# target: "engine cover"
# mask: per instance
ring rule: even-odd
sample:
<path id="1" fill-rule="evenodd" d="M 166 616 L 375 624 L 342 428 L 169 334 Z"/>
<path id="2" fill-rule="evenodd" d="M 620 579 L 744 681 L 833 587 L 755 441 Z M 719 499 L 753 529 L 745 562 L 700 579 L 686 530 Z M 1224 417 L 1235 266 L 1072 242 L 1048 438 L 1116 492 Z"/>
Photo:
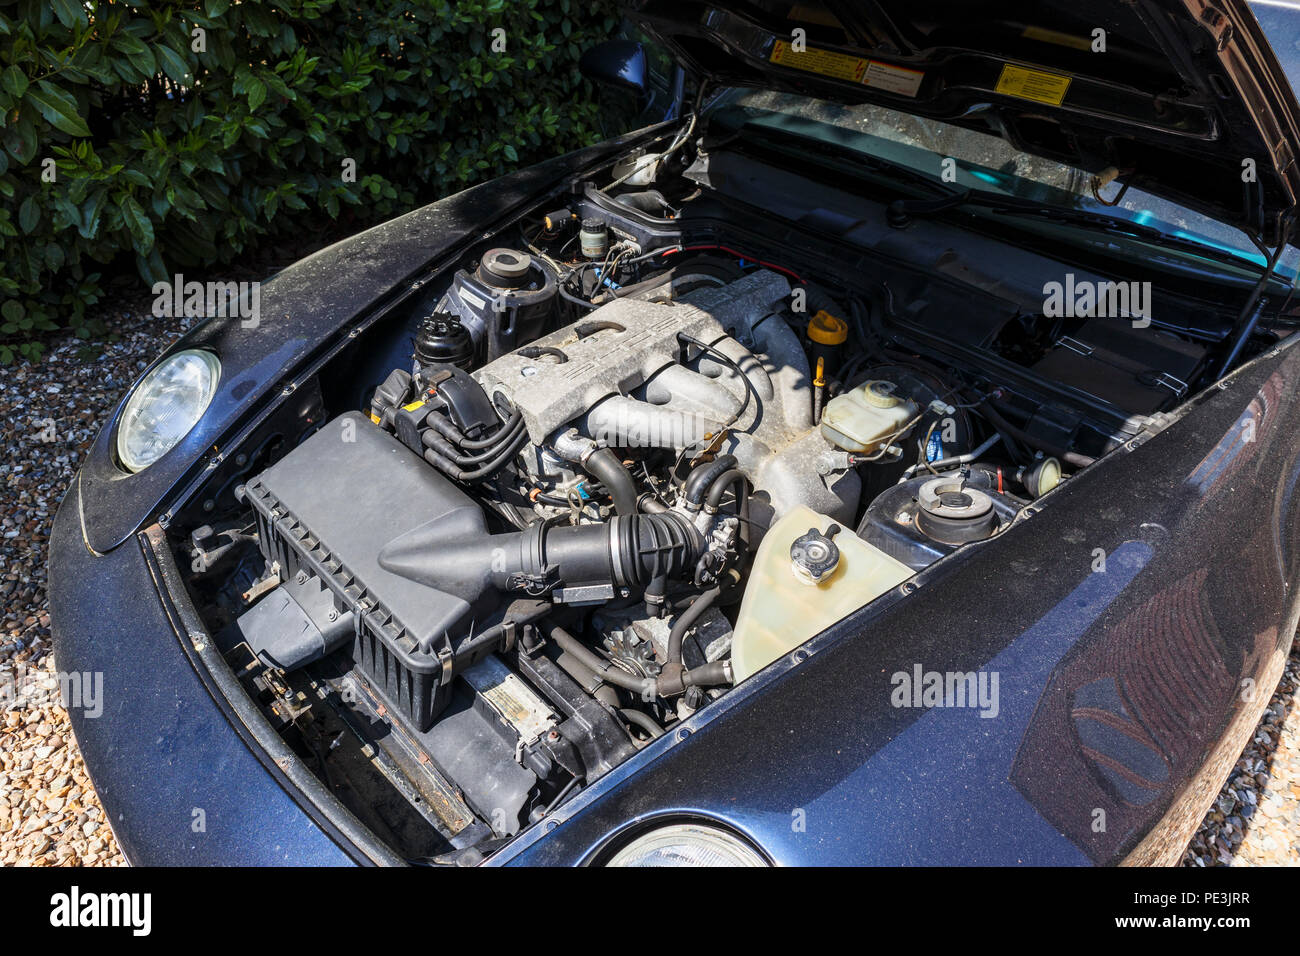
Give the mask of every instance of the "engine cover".
<path id="1" fill-rule="evenodd" d="M 833 461 L 833 450 L 814 428 L 808 360 L 797 336 L 780 313 L 791 290 L 786 278 L 772 271 L 759 269 L 723 286 L 696 290 L 678 300 L 616 299 L 579 321 L 489 363 L 474 374 L 487 390 L 503 392 L 522 413 L 531 442 L 540 448 L 567 426 L 610 446 L 630 448 L 697 448 L 731 422 L 726 447 L 756 489 L 759 524 L 801 503 L 840 520 L 851 520 L 861 488 L 856 473 Z M 686 348 L 686 337 L 705 344 L 711 349 Z"/>
<path id="2" fill-rule="evenodd" d="M 475 374 L 488 393 L 503 392 L 522 412 L 530 440 L 540 446 L 559 428 L 611 396 L 627 395 L 676 362 L 684 349 L 678 335 L 683 333 L 711 345 L 728 336 L 727 328 L 746 327 L 752 316 L 770 314 L 774 304 L 790 294 L 788 283 L 773 271 L 758 271 L 720 288 L 697 291 L 682 302 L 662 303 L 633 299 L 618 299 L 593 312 L 585 319 L 543 337 L 487 364 Z"/>

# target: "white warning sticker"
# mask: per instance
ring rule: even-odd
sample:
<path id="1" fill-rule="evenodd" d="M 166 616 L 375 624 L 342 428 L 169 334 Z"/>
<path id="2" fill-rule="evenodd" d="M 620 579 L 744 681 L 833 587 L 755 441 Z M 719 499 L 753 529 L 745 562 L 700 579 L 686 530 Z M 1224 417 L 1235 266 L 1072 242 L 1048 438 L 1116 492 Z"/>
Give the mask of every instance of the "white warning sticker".
<path id="1" fill-rule="evenodd" d="M 481 311 L 485 308 L 487 304 L 485 300 L 463 288 L 456 291 L 461 299 L 461 300 L 469 304 L 474 308 Z"/>
<path id="2" fill-rule="evenodd" d="M 925 72 L 873 61 L 867 66 L 862 82 L 866 85 L 886 91 L 912 97 L 916 97 Z"/>

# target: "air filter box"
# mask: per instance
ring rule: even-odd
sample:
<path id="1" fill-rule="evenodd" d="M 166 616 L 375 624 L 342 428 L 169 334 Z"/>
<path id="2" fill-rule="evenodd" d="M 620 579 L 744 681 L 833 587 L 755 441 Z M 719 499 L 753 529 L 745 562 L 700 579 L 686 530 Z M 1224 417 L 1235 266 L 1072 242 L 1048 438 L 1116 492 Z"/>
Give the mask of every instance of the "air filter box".
<path id="1" fill-rule="evenodd" d="M 483 623 L 499 601 L 494 594 L 456 593 L 455 584 L 439 590 L 383 570 L 377 557 L 388 541 L 435 518 L 452 531 L 463 524 L 465 535 L 482 535 L 483 517 L 478 506 L 437 471 L 362 414 L 351 412 L 336 418 L 245 486 L 245 496 L 255 513 L 261 549 L 267 560 L 279 562 L 282 580 L 294 582 L 304 575 L 319 578 L 343 612 L 355 615 L 354 660 L 395 708 L 408 716 L 420 731 L 428 728 L 448 700 L 455 646 L 468 637 L 473 622 Z"/>

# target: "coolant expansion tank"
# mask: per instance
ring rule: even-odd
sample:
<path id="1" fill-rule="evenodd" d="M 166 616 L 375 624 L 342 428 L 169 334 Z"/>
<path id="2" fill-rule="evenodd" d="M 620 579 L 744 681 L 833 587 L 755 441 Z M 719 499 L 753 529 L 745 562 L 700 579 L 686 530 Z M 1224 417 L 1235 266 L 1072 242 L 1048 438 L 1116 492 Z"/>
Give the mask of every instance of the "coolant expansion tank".
<path id="1" fill-rule="evenodd" d="M 835 523 L 830 518 L 800 505 L 774 523 L 761 541 L 747 584 L 733 636 L 732 665 L 735 683 L 740 682 L 836 622 L 912 576 L 913 570 L 855 535 L 851 529 L 843 529 L 829 538 L 834 548 L 826 547 L 826 531 Z"/>

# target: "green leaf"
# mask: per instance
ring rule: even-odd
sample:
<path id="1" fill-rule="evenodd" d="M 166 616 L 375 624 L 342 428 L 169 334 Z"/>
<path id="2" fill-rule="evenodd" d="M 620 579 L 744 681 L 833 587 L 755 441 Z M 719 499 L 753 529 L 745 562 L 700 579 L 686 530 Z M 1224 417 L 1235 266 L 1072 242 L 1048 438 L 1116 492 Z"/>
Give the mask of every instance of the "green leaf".
<path id="1" fill-rule="evenodd" d="M 35 229 L 41 218 L 39 206 L 35 195 L 31 195 L 20 205 L 18 220 L 19 225 L 23 232 L 29 234 Z"/>
<path id="2" fill-rule="evenodd" d="M 183 57 L 169 46 L 165 45 L 159 45 L 156 51 L 163 71 L 173 82 L 183 85 L 188 83 L 193 79 L 190 68 Z"/>
<path id="3" fill-rule="evenodd" d="M 132 34 L 120 31 L 111 38 L 110 45 L 128 56 L 148 51 L 146 45 L 137 37 Z"/>
<path id="4" fill-rule="evenodd" d="M 6 126 L 0 133 L 7 151 L 21 164 L 25 165 L 34 158 L 37 148 L 37 138 L 35 126 L 30 116 L 24 113 L 20 118 L 16 125 Z"/>
<path id="5" fill-rule="evenodd" d="M 158 68 L 154 55 L 147 45 L 137 37 L 132 34 L 124 32 L 119 32 L 112 37 L 108 45 L 126 55 L 132 67 L 145 77 L 149 77 L 155 74 Z M 114 65 L 121 73 L 121 63 Z"/>
<path id="6" fill-rule="evenodd" d="M 36 87 L 28 90 L 25 98 L 35 104 L 41 115 L 57 129 L 73 136 L 90 136 L 90 131 L 77 109 L 76 101 L 72 96 L 49 81 L 43 79 L 38 82 Z"/>
<path id="7" fill-rule="evenodd" d="M 89 23 L 84 5 L 78 0 L 48 0 L 60 22 L 66 27 L 70 29 L 75 26 L 86 27 Z"/>
<path id="8" fill-rule="evenodd" d="M 128 57 L 134 67 L 146 76 L 152 76 L 158 72 L 158 64 L 152 51 L 146 46 L 142 53 L 128 54 Z"/>
<path id="9" fill-rule="evenodd" d="M 267 85 L 260 79 L 256 77 L 249 77 L 246 84 L 248 89 L 248 103 L 250 112 L 255 110 L 266 100 L 267 92 Z"/>
<path id="10" fill-rule="evenodd" d="M 137 267 L 140 274 L 147 282 L 165 281 L 167 277 L 167 270 L 156 245 L 147 256 L 137 256 Z"/>
<path id="11" fill-rule="evenodd" d="M 119 204 L 125 224 L 132 238 L 135 250 L 142 255 L 147 254 L 154 242 L 154 234 L 152 224 L 139 204 L 134 198 L 128 195 Z"/>
<path id="12" fill-rule="evenodd" d="M 0 81 L 0 85 L 17 99 L 21 99 L 30 84 L 24 71 L 15 64 L 11 64 L 4 72 Z"/>
<path id="13" fill-rule="evenodd" d="M 101 219 L 103 209 L 107 199 L 107 191 L 102 188 L 82 203 L 79 212 L 80 223 L 78 227 L 79 234 L 86 239 L 92 239 L 96 237 Z"/>

